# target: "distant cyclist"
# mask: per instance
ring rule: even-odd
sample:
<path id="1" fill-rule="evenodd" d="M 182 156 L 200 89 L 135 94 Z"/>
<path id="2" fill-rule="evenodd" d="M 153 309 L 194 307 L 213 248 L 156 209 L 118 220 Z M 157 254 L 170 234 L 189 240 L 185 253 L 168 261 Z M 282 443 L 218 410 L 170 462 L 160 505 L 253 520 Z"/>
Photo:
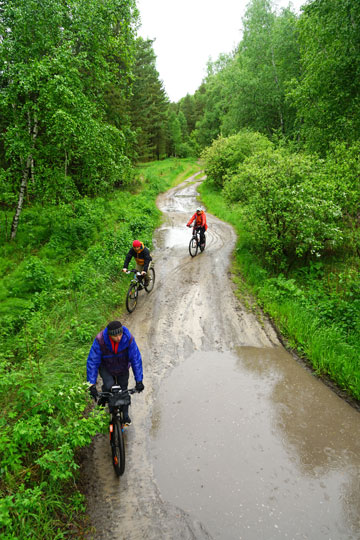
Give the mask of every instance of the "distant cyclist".
<path id="1" fill-rule="evenodd" d="M 126 327 L 122 325 L 120 321 L 115 320 L 110 322 L 96 337 L 90 350 L 87 361 L 87 378 L 89 385 L 89 390 L 92 397 L 96 400 L 98 396 L 96 385 L 97 378 L 99 373 L 103 381 L 102 392 L 109 392 L 117 380 L 122 390 L 128 389 L 129 367 L 131 366 L 136 383 L 136 388 L 138 392 L 144 391 L 143 376 L 142 357 L 134 338 Z M 125 424 L 130 425 L 131 420 L 128 414 L 128 407 L 125 406 Z"/>
<path id="2" fill-rule="evenodd" d="M 194 226 L 199 229 L 200 233 L 200 241 L 201 247 L 204 247 L 205 243 L 205 232 L 207 229 L 206 215 L 204 211 L 203 211 L 201 207 L 197 207 L 196 211 L 187 224 L 188 227 L 191 227 L 192 222 L 194 222 Z"/>
<path id="3" fill-rule="evenodd" d="M 136 270 L 142 274 L 145 278 L 145 286 L 148 285 L 151 278 L 149 271 L 152 263 L 152 258 L 149 249 L 145 247 L 143 243 L 138 240 L 134 240 L 131 248 L 127 254 L 123 266 L 123 272 L 128 272 L 128 266 L 132 257 L 134 257 L 136 262 Z"/>

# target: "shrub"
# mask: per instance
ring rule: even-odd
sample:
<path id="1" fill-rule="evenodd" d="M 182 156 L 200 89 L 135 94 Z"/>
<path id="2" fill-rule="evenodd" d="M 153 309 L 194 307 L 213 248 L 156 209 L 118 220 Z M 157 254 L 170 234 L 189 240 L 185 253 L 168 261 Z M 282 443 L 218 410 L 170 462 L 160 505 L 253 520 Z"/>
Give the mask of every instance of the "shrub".
<path id="1" fill-rule="evenodd" d="M 235 135 L 225 138 L 221 136 L 213 142 L 213 144 L 202 152 L 201 158 L 204 162 L 204 169 L 208 178 L 214 182 L 217 187 L 223 187 L 226 179 L 234 173 L 245 159 L 250 156 L 268 148 L 272 148 L 272 143 L 264 136 L 260 134 L 244 130 Z"/>
<path id="2" fill-rule="evenodd" d="M 49 242 L 49 246 L 55 249 L 64 250 L 85 249 L 90 245 L 94 238 L 96 231 L 99 229 L 104 217 L 104 210 L 102 205 L 92 203 L 89 199 L 76 200 L 73 204 L 62 204 L 57 209 L 53 209 L 53 217 L 52 234 Z"/>
<path id="3" fill-rule="evenodd" d="M 341 208 L 342 212 L 344 233 L 346 234 L 346 241 L 347 249 L 352 250 L 354 255 L 360 256 L 360 215 L 359 211 L 360 205 L 360 185 L 359 181 L 360 173 L 360 143 L 355 144 L 348 148 L 344 143 L 337 143 L 332 146 L 331 150 L 328 154 L 325 164 L 325 174 L 327 178 L 331 180 L 334 187 L 334 199 Z"/>
<path id="4" fill-rule="evenodd" d="M 281 149 L 266 151 L 248 158 L 226 184 L 224 190 L 227 200 L 245 205 L 244 218 L 246 227 L 253 237 L 255 249 L 269 265 L 285 269 L 294 262 L 295 258 L 304 258 L 319 257 L 327 250 L 332 250 L 342 245 L 343 239 L 341 227 L 341 209 L 333 199 L 333 186 L 323 174 L 322 163 L 305 155 L 290 154 Z"/>

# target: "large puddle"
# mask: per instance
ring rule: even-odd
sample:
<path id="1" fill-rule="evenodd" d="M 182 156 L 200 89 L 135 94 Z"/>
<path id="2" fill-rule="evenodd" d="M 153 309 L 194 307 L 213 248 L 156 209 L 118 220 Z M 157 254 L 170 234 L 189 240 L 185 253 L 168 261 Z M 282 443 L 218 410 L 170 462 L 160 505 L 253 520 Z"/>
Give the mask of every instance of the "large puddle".
<path id="1" fill-rule="evenodd" d="M 195 519 L 200 521 L 214 539 L 270 540 L 274 539 L 351 540 L 360 538 L 360 451 L 360 415 L 296 362 L 286 351 L 279 347 L 273 349 L 242 347 L 235 353 L 195 353 L 173 369 L 163 383 L 154 408 L 152 435 L 152 449 L 155 477 L 163 499 L 187 512 Z"/>

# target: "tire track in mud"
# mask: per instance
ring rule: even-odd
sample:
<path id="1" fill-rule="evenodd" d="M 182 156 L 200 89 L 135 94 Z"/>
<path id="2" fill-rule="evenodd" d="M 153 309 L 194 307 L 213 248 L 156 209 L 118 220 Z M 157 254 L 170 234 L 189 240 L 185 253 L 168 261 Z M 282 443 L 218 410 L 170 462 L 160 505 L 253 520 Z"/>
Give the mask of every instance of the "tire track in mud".
<path id="1" fill-rule="evenodd" d="M 235 297 L 229 274 L 230 258 L 237 238 L 231 226 L 208 214 L 207 246 L 205 252 L 192 259 L 188 251 L 191 230 L 184 227 L 197 205 L 196 188 L 199 183 L 194 176 L 158 198 L 158 206 L 164 215 L 164 224 L 155 234 L 153 256 L 156 274 L 155 286 L 151 294 L 141 293 L 136 310 L 131 315 L 123 313 L 123 305 L 117 315 L 135 336 L 143 357 L 145 392 L 133 396 L 131 409 L 132 425 L 126 432 L 126 469 L 122 478 L 116 478 L 112 468 L 108 436 L 98 435 L 86 451 L 82 472 L 82 479 L 87 499 L 89 518 L 95 530 L 86 538 L 100 540 L 125 539 L 129 540 L 192 539 L 200 540 L 210 538 L 204 527 L 181 510 L 163 501 L 154 478 L 149 443 L 153 406 L 161 382 L 168 370 L 196 351 L 223 351 L 239 346 L 269 347 L 280 344 L 270 324 L 262 328 L 253 314 L 247 312 Z M 166 247 L 167 233 L 178 232 L 179 241 Z"/>

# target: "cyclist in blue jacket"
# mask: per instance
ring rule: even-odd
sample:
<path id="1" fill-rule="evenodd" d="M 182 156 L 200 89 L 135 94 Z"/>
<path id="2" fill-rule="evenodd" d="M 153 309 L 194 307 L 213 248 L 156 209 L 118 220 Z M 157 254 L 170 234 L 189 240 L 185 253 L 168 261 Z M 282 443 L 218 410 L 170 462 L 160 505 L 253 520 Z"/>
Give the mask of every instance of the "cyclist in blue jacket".
<path id="1" fill-rule="evenodd" d="M 90 385 L 89 390 L 92 397 L 96 400 L 98 396 L 98 392 L 96 388 L 96 382 L 99 373 L 103 381 L 102 390 L 104 392 L 110 391 L 113 384 L 117 381 L 123 391 L 128 388 L 129 368 L 131 367 L 135 378 L 137 391 L 140 392 L 144 390 L 143 379 L 142 358 L 139 350 L 134 338 L 126 327 L 116 320 L 109 323 L 106 328 L 99 333 L 94 340 L 87 359 L 87 379 Z M 130 425 L 131 421 L 126 408 L 125 411 L 125 423 Z"/>

